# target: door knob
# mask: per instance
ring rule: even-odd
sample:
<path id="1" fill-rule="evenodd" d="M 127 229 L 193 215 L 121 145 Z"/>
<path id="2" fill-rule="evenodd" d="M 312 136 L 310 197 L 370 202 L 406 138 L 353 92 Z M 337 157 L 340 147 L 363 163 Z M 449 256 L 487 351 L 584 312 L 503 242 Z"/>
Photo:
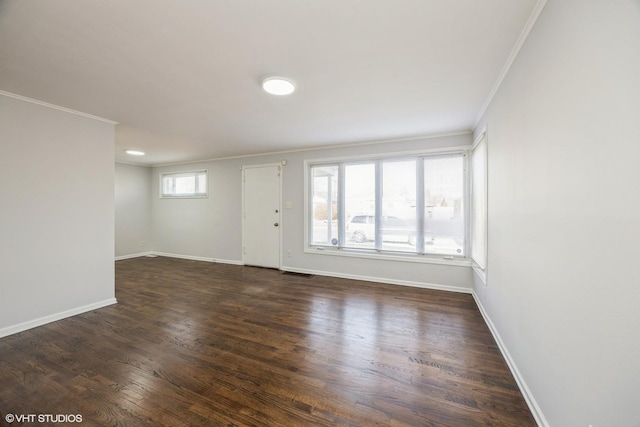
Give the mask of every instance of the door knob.
<path id="1" fill-rule="evenodd" d="M 280 225 L 278 223 L 274 223 L 274 226 L 278 227 L 276 226 Z"/>

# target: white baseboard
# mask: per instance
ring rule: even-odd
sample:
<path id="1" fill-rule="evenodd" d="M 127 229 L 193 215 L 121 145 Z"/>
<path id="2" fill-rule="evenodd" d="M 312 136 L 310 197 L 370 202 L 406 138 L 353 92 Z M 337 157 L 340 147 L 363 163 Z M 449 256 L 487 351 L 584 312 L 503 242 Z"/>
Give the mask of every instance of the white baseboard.
<path id="1" fill-rule="evenodd" d="M 115 261 L 118 261 L 128 259 L 136 258 L 140 257 L 144 257 L 152 254 L 152 252 L 144 252 L 140 253 L 125 255 L 115 257 Z"/>
<path id="2" fill-rule="evenodd" d="M 292 267 L 282 266 L 280 270 L 285 271 L 307 274 L 357 280 L 388 284 L 422 288 L 428 289 L 439 290 L 469 294 L 473 291 L 468 288 L 422 282 L 411 281 L 390 279 L 391 278 L 381 278 L 375 277 L 332 272 L 303 269 Z"/>
<path id="3" fill-rule="evenodd" d="M 195 256 L 176 254 L 171 253 L 157 252 L 153 251 L 148 254 L 159 256 L 175 258 L 191 260 L 210 262 L 217 263 L 237 265 L 243 265 L 242 261 L 213 258 Z"/>
<path id="4" fill-rule="evenodd" d="M 245 264 L 241 261 L 237 260 L 233 260 L 221 259 L 215 258 L 213 262 L 225 264 L 237 265 L 241 266 Z"/>
<path id="5" fill-rule="evenodd" d="M 5 327 L 0 329 L 0 338 L 14 334 L 66 318 L 70 317 L 117 303 L 115 297 L 110 299 L 79 307 L 43 317 L 11 326 Z"/>
<path id="6" fill-rule="evenodd" d="M 494 338 L 511 372 L 514 377 L 519 388 L 522 393 L 529 408 L 538 426 L 545 427 L 550 427 L 550 425 L 544 416 L 532 393 L 521 374 L 496 328 L 488 315 L 474 289 L 471 293 L 476 303 L 483 318 Z"/>

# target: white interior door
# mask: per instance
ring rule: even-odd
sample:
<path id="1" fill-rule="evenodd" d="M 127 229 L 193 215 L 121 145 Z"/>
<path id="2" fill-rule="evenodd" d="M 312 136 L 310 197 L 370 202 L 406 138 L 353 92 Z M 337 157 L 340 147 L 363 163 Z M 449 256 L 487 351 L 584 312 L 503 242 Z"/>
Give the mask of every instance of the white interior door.
<path id="1" fill-rule="evenodd" d="M 281 171 L 281 165 L 269 165 L 254 167 L 243 167 L 243 262 L 247 265 L 275 268 L 280 268 L 280 249 Z"/>

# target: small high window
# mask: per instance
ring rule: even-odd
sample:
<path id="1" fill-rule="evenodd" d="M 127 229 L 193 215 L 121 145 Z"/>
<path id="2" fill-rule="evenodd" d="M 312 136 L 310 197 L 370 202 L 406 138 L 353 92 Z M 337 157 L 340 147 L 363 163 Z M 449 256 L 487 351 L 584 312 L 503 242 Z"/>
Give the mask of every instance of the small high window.
<path id="1" fill-rule="evenodd" d="M 161 174 L 160 179 L 160 196 L 163 198 L 196 198 L 207 197 L 207 170 L 197 171 Z"/>

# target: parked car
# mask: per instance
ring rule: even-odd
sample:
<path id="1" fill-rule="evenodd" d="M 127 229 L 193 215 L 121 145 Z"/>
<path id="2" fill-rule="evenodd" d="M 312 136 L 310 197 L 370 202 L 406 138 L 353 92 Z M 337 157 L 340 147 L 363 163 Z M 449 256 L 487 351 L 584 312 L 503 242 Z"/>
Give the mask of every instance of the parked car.
<path id="1" fill-rule="evenodd" d="M 408 243 L 414 246 L 416 242 L 414 229 L 398 217 L 391 216 L 383 216 L 381 227 L 382 241 L 387 242 L 391 242 Z M 347 236 L 353 241 L 357 243 L 362 243 L 375 240 L 375 216 L 371 215 L 354 215 L 347 225 Z"/>

